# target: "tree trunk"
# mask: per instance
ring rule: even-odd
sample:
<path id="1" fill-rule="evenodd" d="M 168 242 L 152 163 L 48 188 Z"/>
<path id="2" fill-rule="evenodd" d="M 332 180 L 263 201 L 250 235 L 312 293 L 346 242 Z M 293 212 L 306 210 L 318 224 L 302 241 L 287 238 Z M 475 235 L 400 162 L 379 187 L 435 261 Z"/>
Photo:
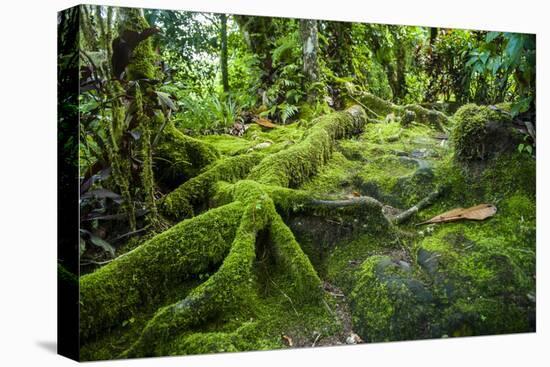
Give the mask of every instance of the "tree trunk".
<path id="1" fill-rule="evenodd" d="M 228 66 L 228 60 L 227 37 L 227 15 L 223 13 L 220 17 L 220 27 L 221 49 L 221 56 L 220 61 L 221 65 L 222 83 L 224 93 L 229 93 Z"/>
<path id="2" fill-rule="evenodd" d="M 317 57 L 318 53 L 318 32 L 317 21 L 315 20 L 302 19 L 300 22 L 300 31 L 302 43 L 303 67 L 303 71 L 309 85 L 310 85 L 318 81 L 319 75 L 319 69 Z M 309 96 L 310 101 L 316 97 L 312 92 Z"/>

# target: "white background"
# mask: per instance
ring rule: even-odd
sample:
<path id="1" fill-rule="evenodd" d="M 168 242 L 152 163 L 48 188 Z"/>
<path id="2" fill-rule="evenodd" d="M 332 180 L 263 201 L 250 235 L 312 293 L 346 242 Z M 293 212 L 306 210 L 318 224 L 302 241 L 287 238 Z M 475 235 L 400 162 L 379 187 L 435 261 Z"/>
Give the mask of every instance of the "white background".
<path id="1" fill-rule="evenodd" d="M 8 0 L 2 2 L 0 26 L 0 338 L 0 366 L 67 366 L 75 363 L 55 354 L 56 328 L 56 11 L 78 3 L 73 1 L 55 0 L 36 1 Z M 548 341 L 549 233 L 545 211 L 549 210 L 547 189 L 548 181 L 548 136 L 550 47 L 550 13 L 542 1 L 487 1 L 477 0 L 427 1 L 415 0 L 403 1 L 387 0 L 363 1 L 340 0 L 324 1 L 275 0 L 271 1 L 249 0 L 157 0 L 133 1 L 119 1 L 91 2 L 113 5 L 127 5 L 174 9 L 197 10 L 385 23 L 501 30 L 537 33 L 538 180 L 537 231 L 537 333 L 511 336 L 481 337 L 280 351 L 150 359 L 96 363 L 101 366 L 226 366 L 364 366 L 368 365 L 435 366 L 500 366 L 549 365 Z"/>

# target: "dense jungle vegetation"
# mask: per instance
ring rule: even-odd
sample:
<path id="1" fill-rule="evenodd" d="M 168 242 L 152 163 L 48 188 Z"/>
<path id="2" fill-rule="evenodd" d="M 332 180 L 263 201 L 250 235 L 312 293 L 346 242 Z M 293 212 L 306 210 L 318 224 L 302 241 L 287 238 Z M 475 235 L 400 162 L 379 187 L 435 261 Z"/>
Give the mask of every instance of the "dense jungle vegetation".
<path id="1" fill-rule="evenodd" d="M 78 55 L 60 53 L 60 68 L 79 67 L 79 103 L 61 98 L 67 124 L 80 120 L 79 141 L 66 140 L 65 150 L 77 149 L 80 170 L 80 238 L 79 245 L 80 275 L 72 275 L 60 261 L 59 272 L 80 287 L 81 357 L 86 360 L 255 350 L 535 331 L 535 155 L 536 151 L 535 80 L 535 35 L 451 29 L 92 6 L 81 6 L 61 16 L 59 26 L 60 42 L 79 42 Z M 462 214 L 418 225 L 444 212 L 481 205 L 490 210 L 488 217 L 465 220 Z"/>

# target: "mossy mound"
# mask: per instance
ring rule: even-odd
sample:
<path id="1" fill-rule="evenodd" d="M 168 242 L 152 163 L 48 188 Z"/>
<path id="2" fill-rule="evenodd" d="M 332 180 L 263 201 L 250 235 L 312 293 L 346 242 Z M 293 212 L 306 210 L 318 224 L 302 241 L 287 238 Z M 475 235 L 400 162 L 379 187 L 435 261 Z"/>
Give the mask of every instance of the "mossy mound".
<path id="1" fill-rule="evenodd" d="M 433 295 L 427 286 L 413 275 L 411 265 L 403 260 L 395 261 L 387 256 L 371 256 L 361 266 L 350 298 L 353 315 L 353 322 L 357 333 L 368 342 L 406 340 L 424 338 L 431 336 L 429 332 L 429 322 L 434 312 Z"/>
<path id="2" fill-rule="evenodd" d="M 530 299 L 535 293 L 535 210 L 533 198 L 519 193 L 501 201 L 497 215 L 489 221 L 480 223 L 456 223 L 434 230 L 433 234 L 427 236 L 418 244 L 417 255 L 417 262 L 429 276 L 434 288 L 445 308 L 441 321 L 446 334 L 454 336 L 534 331 L 534 303 Z"/>
<path id="3" fill-rule="evenodd" d="M 463 161 L 476 160 L 483 160 L 494 156 L 499 153 L 515 149 L 519 140 L 518 134 L 516 133 L 511 125 L 511 118 L 510 114 L 501 110 L 487 106 L 480 106 L 473 104 L 468 104 L 458 109 L 453 118 L 454 122 L 452 133 L 452 141 L 454 145 L 456 158 Z"/>
<path id="4" fill-rule="evenodd" d="M 352 286 L 352 308 L 355 331 L 368 341 L 398 340 L 526 332 L 535 331 L 535 203 L 534 160 L 518 154 L 500 156 L 488 162 L 480 172 L 477 167 L 473 171 L 446 158 L 435 171 L 437 182 L 448 186 L 444 199 L 429 209 L 423 216 L 427 218 L 455 207 L 473 205 L 483 202 L 495 203 L 499 209 L 494 218 L 480 222 L 459 222 L 428 226 L 417 231 L 417 236 L 402 242 L 403 252 L 390 249 L 376 251 L 372 246 L 358 259 L 364 261 L 360 268 L 349 270 L 346 278 L 336 274 L 335 280 Z M 347 267 L 341 261 L 335 270 Z"/>

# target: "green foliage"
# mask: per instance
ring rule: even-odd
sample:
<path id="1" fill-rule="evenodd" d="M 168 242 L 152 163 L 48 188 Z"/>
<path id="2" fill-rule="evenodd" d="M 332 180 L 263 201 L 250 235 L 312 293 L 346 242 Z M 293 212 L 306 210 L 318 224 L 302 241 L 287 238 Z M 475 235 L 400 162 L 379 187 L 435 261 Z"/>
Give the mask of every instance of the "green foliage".
<path id="1" fill-rule="evenodd" d="M 507 100 L 513 101 L 512 112 L 514 116 L 529 109 L 534 101 L 535 71 L 535 36 L 530 34 L 507 33 L 497 32 L 488 32 L 484 41 L 474 50 L 470 52 L 470 58 L 466 65 L 471 69 L 472 77 L 484 80 L 493 80 L 491 87 L 496 88 L 492 102 Z"/>
<path id="2" fill-rule="evenodd" d="M 180 112 L 176 114 L 174 121 L 177 127 L 183 129 L 196 130 L 206 132 L 209 130 L 217 131 L 221 131 L 225 128 L 231 127 L 235 122 L 238 122 L 242 109 L 231 96 L 221 98 L 216 94 L 208 95 L 204 97 L 200 97 L 193 93 L 177 92 L 180 96 L 176 102 L 180 108 Z"/>
<path id="3" fill-rule="evenodd" d="M 467 61 L 468 53 L 475 44 L 475 37 L 471 32 L 463 30 L 458 30 L 440 29 L 437 33 L 437 37 L 432 40 L 425 62 L 430 78 L 430 82 L 426 97 L 429 100 L 437 100 L 441 99 L 445 101 L 455 99 L 458 101 L 467 101 L 469 93 L 470 73 L 464 66 Z"/>

